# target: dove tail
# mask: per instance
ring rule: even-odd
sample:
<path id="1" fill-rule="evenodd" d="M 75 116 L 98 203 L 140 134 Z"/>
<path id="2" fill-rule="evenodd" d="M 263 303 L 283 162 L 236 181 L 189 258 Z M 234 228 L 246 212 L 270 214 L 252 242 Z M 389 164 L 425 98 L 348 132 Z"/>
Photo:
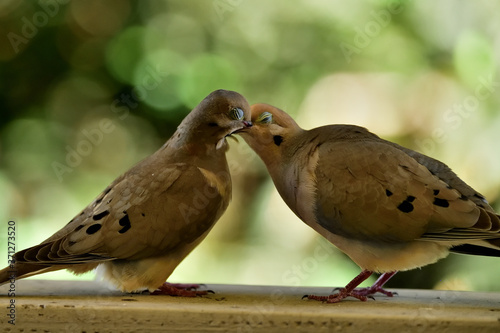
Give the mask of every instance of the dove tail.
<path id="1" fill-rule="evenodd" d="M 2 285 L 10 281 L 10 282 L 31 276 L 49 271 L 61 269 L 66 267 L 56 267 L 44 265 L 30 264 L 16 264 L 13 268 L 9 266 L 1 270 L 0 271 L 0 285 Z"/>
<path id="2" fill-rule="evenodd" d="M 484 233 L 491 233 L 492 236 L 497 238 L 487 238 L 473 244 L 463 244 L 451 248 L 450 252 L 473 255 L 500 257 L 500 216 L 490 209 L 481 207 L 480 210 L 480 214 L 476 223 L 472 228 L 475 232 L 478 230 Z"/>
<path id="3" fill-rule="evenodd" d="M 468 244 L 464 244 L 462 245 L 456 246 L 450 249 L 450 252 L 455 253 L 473 255 L 485 256 L 496 257 L 500 257 L 500 249 L 490 248 L 491 247 L 486 247 L 475 245 Z M 497 240 L 497 242 L 500 241 L 500 240 Z"/>
<path id="4" fill-rule="evenodd" d="M 450 250 L 450 252 L 464 254 L 475 255 L 496 257 L 500 257 L 500 238 L 495 238 L 493 239 L 483 239 L 480 243 L 470 244 L 464 244 L 453 247 Z"/>
<path id="5" fill-rule="evenodd" d="M 12 269 L 9 267 L 3 268 L 5 269 L 0 270 L 0 285 L 2 285 L 10 281 L 13 274 L 12 273 Z"/>

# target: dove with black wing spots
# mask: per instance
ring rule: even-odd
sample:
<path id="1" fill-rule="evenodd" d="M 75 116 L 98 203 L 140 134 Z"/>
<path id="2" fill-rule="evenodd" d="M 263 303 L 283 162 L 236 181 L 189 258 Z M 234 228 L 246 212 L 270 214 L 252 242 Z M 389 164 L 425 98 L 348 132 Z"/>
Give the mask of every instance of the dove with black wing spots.
<path id="1" fill-rule="evenodd" d="M 146 289 L 153 291 L 160 287 L 167 294 L 186 296 L 194 296 L 205 292 L 189 290 L 180 290 L 173 285 L 163 284 L 177 266 L 205 237 L 226 209 L 231 197 L 231 181 L 226 155 L 228 147 L 226 138 L 234 133 L 247 130 L 251 126 L 249 105 L 243 96 L 235 92 L 218 89 L 209 95 L 186 116 L 170 139 L 156 152 L 139 163 L 112 182 L 103 192 L 64 227 L 42 243 L 14 254 L 16 279 L 65 268 L 77 274 L 86 272 L 100 266 L 103 277 L 125 292 L 134 292 Z M 0 272 L 0 283 L 6 283 L 11 277 L 12 268 L 7 267 Z"/>
<path id="2" fill-rule="evenodd" d="M 500 256 L 500 219 L 483 196 L 459 178 L 448 166 L 437 160 L 391 142 L 382 139 L 364 128 L 352 125 L 329 125 L 305 131 L 284 111 L 266 104 L 256 104 L 251 107 L 254 125 L 251 131 L 240 134 L 264 162 L 278 191 L 286 203 L 298 217 L 349 256 L 363 271 L 350 283 L 335 294 L 327 296 L 311 296 L 307 298 L 335 303 L 349 296 L 364 300 L 378 291 L 392 297 L 391 293 L 381 288 L 397 271 L 415 269 L 435 262 L 453 252 L 478 255 Z M 371 288 L 354 289 L 374 272 L 383 274 Z"/>

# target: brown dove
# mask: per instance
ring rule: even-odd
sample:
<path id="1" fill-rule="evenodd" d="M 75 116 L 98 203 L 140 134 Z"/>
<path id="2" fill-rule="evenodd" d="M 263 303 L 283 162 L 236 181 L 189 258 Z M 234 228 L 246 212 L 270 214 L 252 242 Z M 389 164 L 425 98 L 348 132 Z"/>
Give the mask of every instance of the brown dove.
<path id="1" fill-rule="evenodd" d="M 207 292 L 191 290 L 192 285 L 177 285 L 164 283 L 178 265 L 205 237 L 227 207 L 231 197 L 231 182 L 226 155 L 228 147 L 226 137 L 251 127 L 249 106 L 245 98 L 236 92 L 217 89 L 209 95 L 186 116 L 170 139 L 156 152 L 139 163 L 112 182 L 103 192 L 64 227 L 42 243 L 16 253 L 12 265 L 0 271 L 0 283 L 61 269 L 67 269 L 73 273 L 80 274 L 101 266 L 103 277 L 125 292 L 136 292 L 146 289 L 169 295 L 194 296 Z"/>
<path id="2" fill-rule="evenodd" d="M 453 252 L 477 255 L 500 256 L 500 219 L 483 196 L 465 183 L 447 166 L 439 161 L 381 138 L 364 128 L 352 125 L 330 125 L 303 131 L 286 112 L 269 105 L 257 104 L 251 106 L 253 127 L 250 131 L 242 132 L 241 136 L 264 162 L 278 191 L 286 203 L 297 216 L 346 254 L 362 269 L 361 273 L 337 293 L 327 296 L 306 296 L 311 299 L 335 303 L 350 295 L 364 301 L 377 291 L 392 297 L 393 294 L 381 288 L 397 271 L 409 270 L 433 263 Z M 382 274 L 372 287 L 354 289 L 374 272 Z"/>

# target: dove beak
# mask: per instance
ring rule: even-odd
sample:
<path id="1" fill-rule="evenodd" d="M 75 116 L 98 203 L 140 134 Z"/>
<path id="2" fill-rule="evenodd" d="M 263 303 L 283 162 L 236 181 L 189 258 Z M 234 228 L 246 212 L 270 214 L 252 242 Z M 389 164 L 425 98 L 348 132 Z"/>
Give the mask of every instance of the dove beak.
<path id="1" fill-rule="evenodd" d="M 239 141 L 234 137 L 231 135 L 239 133 L 244 132 L 249 128 L 253 126 L 252 122 L 244 120 L 242 122 L 244 126 L 244 127 L 238 129 L 231 132 L 227 134 L 221 139 L 218 142 L 216 146 L 216 149 L 220 149 L 225 141 L 225 138 L 229 137 L 235 139 L 237 143 Z"/>
<path id="2" fill-rule="evenodd" d="M 251 121 L 247 121 L 245 120 L 241 122 L 243 123 L 244 127 L 241 128 L 231 133 L 231 134 L 235 134 L 239 133 L 244 132 L 249 128 L 253 126 L 253 123 Z"/>

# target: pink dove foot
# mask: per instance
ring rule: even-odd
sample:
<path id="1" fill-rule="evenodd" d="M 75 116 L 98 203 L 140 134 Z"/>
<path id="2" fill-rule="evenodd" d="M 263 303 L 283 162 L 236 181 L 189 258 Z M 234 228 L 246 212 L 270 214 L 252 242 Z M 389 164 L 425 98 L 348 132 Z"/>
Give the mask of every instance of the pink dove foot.
<path id="1" fill-rule="evenodd" d="M 381 275 L 371 287 L 354 289 L 371 275 L 372 272 L 364 270 L 357 276 L 344 288 L 340 288 L 338 293 L 326 296 L 306 295 L 304 298 L 330 303 L 337 303 L 350 296 L 358 299 L 361 301 L 366 301 L 368 297 L 374 299 L 373 294 L 379 292 L 389 297 L 393 297 L 394 293 L 384 290 L 382 287 L 389 279 L 398 272 L 388 272 Z"/>
<path id="2" fill-rule="evenodd" d="M 210 290 L 196 290 L 201 286 L 197 284 L 174 284 L 166 282 L 156 290 L 150 293 L 152 295 L 163 295 L 185 297 L 194 297 L 206 295 L 214 292 Z"/>

